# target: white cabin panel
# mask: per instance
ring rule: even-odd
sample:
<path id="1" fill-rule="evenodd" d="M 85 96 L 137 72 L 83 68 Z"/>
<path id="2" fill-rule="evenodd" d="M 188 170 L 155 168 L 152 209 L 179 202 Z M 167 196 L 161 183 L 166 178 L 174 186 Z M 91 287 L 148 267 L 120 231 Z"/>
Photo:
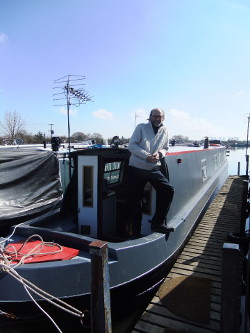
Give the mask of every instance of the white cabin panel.
<path id="1" fill-rule="evenodd" d="M 78 180 L 79 178 L 78 187 L 78 229 L 79 233 L 83 234 L 87 234 L 93 237 L 97 237 L 98 221 L 97 210 L 97 197 L 98 163 L 98 156 L 85 156 L 79 156 L 78 161 Z"/>

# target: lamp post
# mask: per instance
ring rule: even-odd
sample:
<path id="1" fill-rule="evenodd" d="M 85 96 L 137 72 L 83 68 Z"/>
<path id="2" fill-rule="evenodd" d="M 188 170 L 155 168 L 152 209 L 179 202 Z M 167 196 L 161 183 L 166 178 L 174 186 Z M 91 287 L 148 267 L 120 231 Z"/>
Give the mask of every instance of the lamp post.
<path id="1" fill-rule="evenodd" d="M 50 130 L 49 130 L 51 134 L 51 140 L 52 138 L 53 133 L 54 135 L 53 125 L 55 124 L 47 124 L 50 126 Z"/>

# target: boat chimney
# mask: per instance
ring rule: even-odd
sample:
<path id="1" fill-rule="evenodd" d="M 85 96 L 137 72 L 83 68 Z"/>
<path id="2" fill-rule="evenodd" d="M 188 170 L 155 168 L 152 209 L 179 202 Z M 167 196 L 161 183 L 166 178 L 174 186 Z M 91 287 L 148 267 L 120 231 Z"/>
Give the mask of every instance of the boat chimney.
<path id="1" fill-rule="evenodd" d="M 205 137 L 204 144 L 204 149 L 207 149 L 209 146 L 209 141 L 208 137 Z"/>
<path id="2" fill-rule="evenodd" d="M 51 139 L 51 143 L 52 151 L 56 151 L 56 153 L 59 149 L 60 143 L 60 138 L 58 137 L 52 137 Z"/>

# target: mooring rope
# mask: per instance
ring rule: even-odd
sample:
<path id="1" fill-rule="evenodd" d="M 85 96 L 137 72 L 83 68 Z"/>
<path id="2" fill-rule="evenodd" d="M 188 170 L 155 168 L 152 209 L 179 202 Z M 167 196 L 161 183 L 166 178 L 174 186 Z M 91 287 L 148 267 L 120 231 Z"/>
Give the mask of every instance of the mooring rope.
<path id="1" fill-rule="evenodd" d="M 53 242 L 44 242 L 40 235 L 34 234 L 27 239 L 23 244 L 17 252 L 15 247 L 9 244 L 5 247 L 0 246 L 0 266 L 2 270 L 9 274 L 20 283 L 21 283 L 24 288 L 29 296 L 32 300 L 39 308 L 53 323 L 60 332 L 62 331 L 60 329 L 54 321 L 45 310 L 41 307 L 30 293 L 29 290 L 56 307 L 70 314 L 79 318 L 82 320 L 84 316 L 84 313 L 76 308 L 56 297 L 52 295 L 38 287 L 34 284 L 20 275 L 15 269 L 24 263 L 25 259 L 32 256 L 50 254 L 57 253 L 62 251 L 62 247 L 58 244 Z M 42 242 L 39 244 L 34 246 L 27 254 L 20 252 L 23 248 L 32 238 L 39 238 Z M 47 253 L 41 251 L 45 245 L 52 246 L 57 246 L 59 250 L 52 251 Z M 18 256 L 22 255 L 22 257 L 16 265 L 12 266 L 12 260 L 18 261 Z M 0 315 L 6 315 L 6 313 L 0 310 Z"/>
<path id="2" fill-rule="evenodd" d="M 26 239 L 26 240 L 21 246 L 18 250 L 10 243 L 4 248 L 4 253 L 3 255 L 7 257 L 8 260 L 17 261 L 19 262 L 13 267 L 15 268 L 23 263 L 27 258 L 31 257 L 47 255 L 59 253 L 62 251 L 62 246 L 56 243 L 52 242 L 44 242 L 41 236 L 37 234 L 34 234 Z M 29 241 L 30 241 L 35 238 L 37 238 L 42 242 L 40 243 L 39 243 L 35 246 L 27 253 L 22 253 L 21 251 Z M 58 250 L 56 250 L 49 252 L 42 252 L 42 250 L 45 246 L 50 247 L 58 247 Z M 20 260 L 19 261 L 18 256 L 22 256 Z M 10 250 L 13 249 L 12 251 Z"/>
<path id="3" fill-rule="evenodd" d="M 44 314 L 52 323 L 55 326 L 59 333 L 63 333 L 57 324 L 51 316 L 42 308 L 34 298 L 29 291 L 25 285 L 24 288 L 31 299 L 35 304 Z"/>

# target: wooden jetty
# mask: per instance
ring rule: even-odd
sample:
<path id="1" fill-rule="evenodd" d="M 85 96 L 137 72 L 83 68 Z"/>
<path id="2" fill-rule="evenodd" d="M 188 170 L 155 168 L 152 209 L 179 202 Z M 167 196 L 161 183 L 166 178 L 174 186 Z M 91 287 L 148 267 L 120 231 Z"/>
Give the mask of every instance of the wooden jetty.
<path id="1" fill-rule="evenodd" d="M 132 331 L 132 333 L 162 333 L 193 332 L 201 333 L 224 332 L 221 321 L 223 308 L 228 306 L 223 304 L 222 290 L 224 285 L 222 284 L 223 272 L 222 268 L 223 262 L 223 245 L 230 242 L 227 237 L 230 232 L 239 233 L 242 219 L 242 207 L 244 204 L 244 194 L 245 190 L 244 179 L 236 176 L 230 176 L 225 183 L 207 211 L 161 286 L 158 291 L 149 304 Z M 229 332 L 236 332 L 240 325 L 241 287 L 240 256 L 235 268 L 232 260 L 231 270 L 237 272 L 236 290 L 238 296 L 235 300 L 236 312 L 234 313 L 237 329 Z"/>

